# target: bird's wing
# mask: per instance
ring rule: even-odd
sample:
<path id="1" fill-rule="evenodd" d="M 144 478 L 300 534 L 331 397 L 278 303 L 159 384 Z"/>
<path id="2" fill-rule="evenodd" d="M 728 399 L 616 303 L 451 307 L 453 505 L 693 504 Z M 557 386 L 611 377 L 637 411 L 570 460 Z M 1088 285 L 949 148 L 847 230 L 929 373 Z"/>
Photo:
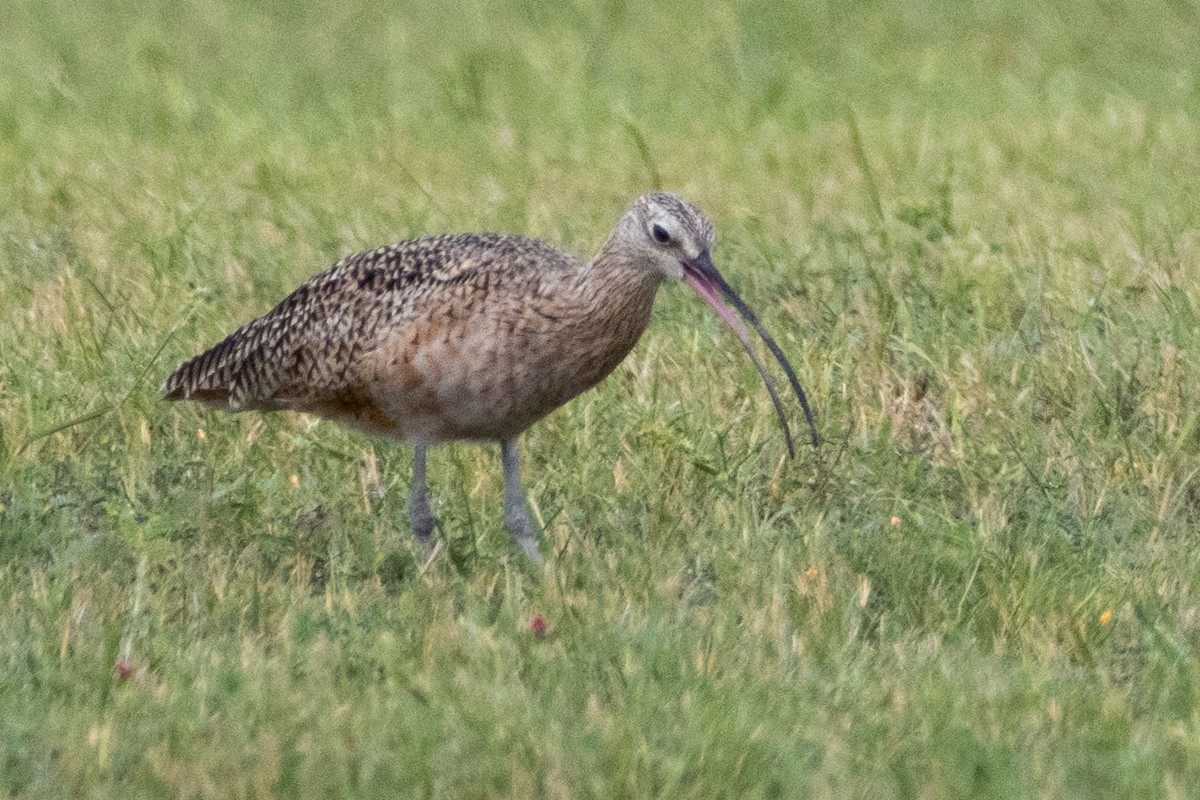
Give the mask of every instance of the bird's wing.
<path id="1" fill-rule="evenodd" d="M 292 406 L 285 398 L 301 395 L 336 393 L 344 389 L 357 361 L 377 343 L 381 334 L 413 320 L 429 307 L 453 302 L 463 289 L 486 294 L 514 281 L 528 280 L 543 263 L 563 262 L 566 258 L 542 242 L 495 234 L 458 234 L 410 240 L 349 256 L 301 285 L 268 313 L 247 323 L 213 347 L 181 365 L 162 385 L 167 400 L 191 399 L 231 410 L 268 409 Z"/>

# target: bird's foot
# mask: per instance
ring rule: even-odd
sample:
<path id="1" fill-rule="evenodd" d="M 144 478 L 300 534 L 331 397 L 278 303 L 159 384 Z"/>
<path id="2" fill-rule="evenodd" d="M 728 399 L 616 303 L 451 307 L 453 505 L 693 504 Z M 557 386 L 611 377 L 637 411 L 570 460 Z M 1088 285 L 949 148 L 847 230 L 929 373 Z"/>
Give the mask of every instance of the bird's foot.
<path id="1" fill-rule="evenodd" d="M 530 539 L 526 540 L 518 539 L 516 540 L 535 567 L 540 567 L 544 566 L 544 561 L 542 556 L 539 551 L 536 539 Z"/>
<path id="2" fill-rule="evenodd" d="M 544 562 L 538 547 L 538 538 L 535 528 L 525 513 L 518 514 L 506 514 L 505 524 L 515 541 L 537 568 L 543 566 Z"/>
<path id="3" fill-rule="evenodd" d="M 410 509 L 412 529 L 418 553 L 422 559 L 429 560 L 434 553 L 433 533 L 436 525 L 436 521 L 423 496 L 414 500 Z"/>

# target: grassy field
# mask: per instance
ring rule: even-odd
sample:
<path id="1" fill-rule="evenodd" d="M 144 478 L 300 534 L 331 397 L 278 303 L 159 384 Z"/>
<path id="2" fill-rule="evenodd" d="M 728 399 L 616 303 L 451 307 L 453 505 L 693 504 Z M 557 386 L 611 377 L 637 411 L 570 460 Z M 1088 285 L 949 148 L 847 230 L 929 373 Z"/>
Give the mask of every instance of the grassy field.
<path id="1" fill-rule="evenodd" d="M 0 8 L 0 797 L 570 797 L 1067 798 L 1196 797 L 1200 776 L 1200 183 L 1200 9 L 1195 0 L 635 3 L 620 0 L 464 5 L 303 2 L 14 2 Z M 532 428 L 523 443 L 530 502 L 544 530 L 544 571 L 518 557 L 502 527 L 498 447 L 460 445 L 434 451 L 429 470 L 444 553 L 425 571 L 416 567 L 405 510 L 410 451 L 300 415 L 232 416 L 161 402 L 156 388 L 169 370 L 347 252 L 442 230 L 499 229 L 536 235 L 585 255 L 596 250 L 630 198 L 657 186 L 682 192 L 713 216 L 720 234 L 713 257 L 788 351 L 818 413 L 825 449 L 788 461 L 766 394 L 732 336 L 686 288 L 664 287 L 649 334 L 609 381 Z"/>

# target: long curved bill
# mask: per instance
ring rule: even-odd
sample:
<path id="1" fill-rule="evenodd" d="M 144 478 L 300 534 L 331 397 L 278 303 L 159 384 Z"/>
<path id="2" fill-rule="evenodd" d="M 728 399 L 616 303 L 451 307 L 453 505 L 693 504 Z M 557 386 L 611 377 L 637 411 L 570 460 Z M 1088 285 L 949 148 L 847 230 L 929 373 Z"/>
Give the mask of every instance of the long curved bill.
<path id="1" fill-rule="evenodd" d="M 741 319 L 734 315 L 731 305 L 757 332 L 782 368 L 803 409 L 809 427 L 813 448 L 819 447 L 819 438 L 814 418 L 805 393 L 785 355 L 749 307 L 717 271 L 708 252 L 704 251 L 698 257 L 683 262 L 684 280 L 737 334 L 744 349 L 751 359 L 763 380 L 771 398 L 786 440 L 789 456 L 794 457 L 794 447 L 790 429 L 774 384 L 754 350 L 749 334 Z"/>

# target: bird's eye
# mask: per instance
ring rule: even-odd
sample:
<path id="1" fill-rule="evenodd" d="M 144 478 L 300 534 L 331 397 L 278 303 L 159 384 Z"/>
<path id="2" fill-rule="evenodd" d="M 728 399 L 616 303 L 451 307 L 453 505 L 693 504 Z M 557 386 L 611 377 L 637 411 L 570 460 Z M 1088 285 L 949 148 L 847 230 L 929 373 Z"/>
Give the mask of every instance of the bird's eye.
<path id="1" fill-rule="evenodd" d="M 661 244 L 665 244 L 671 242 L 671 237 L 668 231 L 662 226 L 658 224 L 655 224 L 652 229 L 652 234 L 655 240 Z"/>

